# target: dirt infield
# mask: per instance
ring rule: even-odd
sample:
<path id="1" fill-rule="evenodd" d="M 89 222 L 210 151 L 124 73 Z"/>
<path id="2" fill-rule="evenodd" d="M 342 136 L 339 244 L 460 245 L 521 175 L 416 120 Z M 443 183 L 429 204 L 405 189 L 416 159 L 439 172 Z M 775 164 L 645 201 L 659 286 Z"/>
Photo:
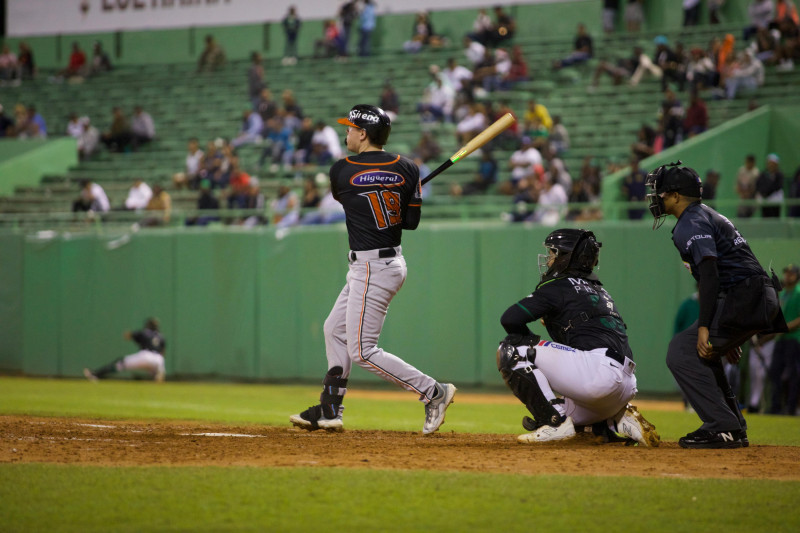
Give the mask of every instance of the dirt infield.
<path id="1" fill-rule="evenodd" d="M 513 435 L 472 434 L 443 431 L 431 436 L 410 432 L 374 431 L 347 431 L 342 433 L 308 432 L 292 428 L 255 425 L 221 425 L 191 422 L 113 421 L 60 418 L 0 416 L 0 463 L 40 462 L 70 464 L 129 466 L 226 466 L 291 467 L 306 466 L 381 469 L 418 469 L 527 474 L 614 475 L 651 477 L 706 478 L 800 479 L 800 447 L 755 446 L 734 450 L 682 450 L 674 443 L 665 443 L 657 449 L 627 447 L 621 444 L 598 444 L 590 435 L 581 435 L 570 441 L 555 444 L 519 445 Z"/>

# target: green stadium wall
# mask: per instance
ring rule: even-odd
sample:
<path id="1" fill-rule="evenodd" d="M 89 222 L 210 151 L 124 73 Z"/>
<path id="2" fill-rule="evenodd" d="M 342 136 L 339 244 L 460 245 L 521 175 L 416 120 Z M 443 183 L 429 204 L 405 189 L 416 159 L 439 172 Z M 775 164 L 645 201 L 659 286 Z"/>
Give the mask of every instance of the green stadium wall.
<path id="1" fill-rule="evenodd" d="M 195 27 L 165 30 L 131 31 L 9 38 L 5 40 L 16 49 L 18 41 L 23 40 L 32 45 L 38 66 L 48 69 L 65 67 L 68 61 L 72 42 L 79 42 L 84 50 L 90 50 L 93 41 L 100 41 L 116 65 L 131 65 L 190 62 L 197 59 L 202 49 L 204 36 L 212 33 L 231 59 L 245 59 L 254 50 L 260 51 L 265 57 L 279 57 L 283 55 L 285 39 L 280 21 L 264 21 L 256 24 L 228 26 Z M 506 9 L 518 20 L 518 39 L 567 38 L 574 36 L 577 23 L 583 22 L 595 37 L 602 35 L 601 22 L 602 1 L 596 0 L 578 0 L 573 2 L 525 5 L 511 5 Z M 378 18 L 376 30 L 373 35 L 373 46 L 376 52 L 401 51 L 403 43 L 410 38 L 414 22 L 414 14 L 381 14 Z M 683 13 L 677 0 L 649 0 L 644 4 L 645 16 L 644 31 L 674 30 L 681 27 Z M 431 19 L 436 33 L 457 43 L 471 29 L 477 9 L 433 11 Z M 322 20 L 314 18 L 313 14 L 303 13 L 301 7 L 299 13 L 304 19 L 298 42 L 300 56 L 313 55 L 314 42 L 322 35 Z M 723 21 L 727 23 L 746 22 L 747 0 L 728 0 L 722 9 Z M 622 8 L 619 13 L 618 28 L 624 28 Z M 701 23 L 707 22 L 707 12 L 703 10 Z M 355 46 L 355 39 L 351 39 L 351 46 Z"/>
<path id="2" fill-rule="evenodd" d="M 707 170 L 714 169 L 720 172 L 721 179 L 717 187 L 716 205 L 721 213 L 729 217 L 735 217 L 738 197 L 735 192 L 735 177 L 747 154 L 755 155 L 758 167 L 763 169 L 767 154 L 775 152 L 781 157 L 780 165 L 786 177 L 784 184 L 787 194 L 794 170 L 800 167 L 800 153 L 797 149 L 797 140 L 800 136 L 800 106 L 763 106 L 726 122 L 715 128 L 641 161 L 640 168 L 649 171 L 667 163 L 679 160 L 697 170 L 703 179 Z M 627 208 L 618 202 L 624 201 L 620 186 L 630 170 L 624 169 L 603 178 L 602 195 L 604 217 L 608 220 L 626 219 Z"/>
<path id="3" fill-rule="evenodd" d="M 72 138 L 62 138 L 55 140 L 28 140 L 20 141 L 12 139 L 6 139 L 0 140 L 0 195 L 12 195 L 16 186 L 39 186 L 42 176 L 49 173 L 53 174 L 66 172 L 69 167 L 76 165 L 78 161 L 76 140 Z"/>
<path id="4" fill-rule="evenodd" d="M 269 381 L 319 380 L 325 370 L 323 323 L 345 281 L 347 237 L 342 226 L 293 230 L 280 240 L 271 229 L 240 231 L 229 229 L 143 231 L 130 235 L 28 235 L 9 233 L 0 235 L 0 338 L 0 371 L 36 376 L 80 377 L 83 367 L 94 367 L 134 351 L 134 345 L 121 337 L 124 330 L 139 328 L 146 316 L 160 317 L 167 340 L 167 366 L 169 377 Z M 451 224 L 437 223 L 406 234 L 404 250 L 409 266 L 409 279 L 392 304 L 379 344 L 433 376 L 464 385 L 501 386 L 493 352 L 504 333 L 498 321 L 504 309 L 532 291 L 538 280 L 537 257 L 550 228 L 493 224 Z M 676 389 L 664 362 L 665 349 L 673 331 L 673 319 L 680 302 L 694 291 L 694 283 L 671 244 L 669 226 L 653 233 L 649 225 L 608 222 L 591 225 L 603 244 L 599 273 L 627 322 L 642 392 L 669 393 Z M 742 221 L 738 225 L 765 266 L 798 262 L 798 221 Z M 353 372 L 354 381 L 380 381 L 358 367 Z M 540 324 L 532 324 L 535 332 L 544 333 Z"/>

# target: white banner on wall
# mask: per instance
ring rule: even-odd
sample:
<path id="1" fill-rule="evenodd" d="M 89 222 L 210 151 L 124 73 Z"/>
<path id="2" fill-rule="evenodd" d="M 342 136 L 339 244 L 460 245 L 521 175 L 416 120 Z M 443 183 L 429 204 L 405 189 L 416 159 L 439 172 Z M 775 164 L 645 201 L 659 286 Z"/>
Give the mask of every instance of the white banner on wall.
<path id="1" fill-rule="evenodd" d="M 7 22 L 6 35 L 14 37 L 27 36 L 174 28 L 198 26 L 217 26 L 241 24 L 256 24 L 281 20 L 290 6 L 295 5 L 301 19 L 321 19 L 335 16 L 343 0 L 6 0 Z M 480 0 L 375 0 L 379 14 L 402 13 L 485 7 L 494 5 L 494 1 Z M 565 2 L 578 0 L 509 0 L 502 5 Z"/>

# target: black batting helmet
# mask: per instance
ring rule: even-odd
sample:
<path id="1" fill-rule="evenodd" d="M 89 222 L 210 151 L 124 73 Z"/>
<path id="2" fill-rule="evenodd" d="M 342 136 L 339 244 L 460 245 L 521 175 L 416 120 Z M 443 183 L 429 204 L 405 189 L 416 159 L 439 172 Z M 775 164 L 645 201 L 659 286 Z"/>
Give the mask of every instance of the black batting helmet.
<path id="1" fill-rule="evenodd" d="M 549 255 L 539 255 L 539 267 L 542 281 L 570 274 L 581 276 L 587 276 L 591 274 L 599 259 L 599 251 L 602 243 L 598 242 L 593 232 L 582 229 L 563 228 L 553 231 L 548 235 L 543 244 L 548 251 L 556 254 L 552 264 L 548 266 Z"/>
<path id="2" fill-rule="evenodd" d="M 682 165 L 681 160 L 660 166 L 648 174 L 645 185 L 652 190 L 646 195 L 649 200 L 649 209 L 654 218 L 654 229 L 660 227 L 666 215 L 664 202 L 660 195 L 664 193 L 675 192 L 691 198 L 702 198 L 702 183 L 699 174 L 693 169 Z"/>
<path id="3" fill-rule="evenodd" d="M 353 107 L 350 111 L 348 117 L 338 119 L 338 123 L 352 127 L 365 130 L 370 141 L 377 146 L 384 146 L 388 139 L 391 129 L 391 120 L 384 110 L 376 106 L 364 104 L 360 104 Z"/>

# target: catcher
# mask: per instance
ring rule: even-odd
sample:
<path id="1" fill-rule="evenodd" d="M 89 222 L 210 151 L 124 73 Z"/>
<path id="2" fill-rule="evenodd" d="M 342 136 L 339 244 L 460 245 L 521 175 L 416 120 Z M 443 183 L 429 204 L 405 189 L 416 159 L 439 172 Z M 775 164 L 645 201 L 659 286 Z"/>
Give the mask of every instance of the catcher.
<path id="1" fill-rule="evenodd" d="M 502 316 L 501 323 L 507 334 L 497 350 L 497 366 L 504 380 L 516 397 L 520 399 L 534 417 L 523 417 L 523 427 L 531 432 L 517 437 L 521 443 L 537 443 L 570 439 L 576 435 L 576 426 L 592 427 L 592 431 L 610 441 L 626 440 L 650 447 L 659 446 L 660 438 L 655 429 L 630 402 L 637 392 L 634 362 L 624 323 L 611 297 L 593 272 L 597 264 L 601 244 L 592 232 L 581 229 L 559 229 L 549 234 L 543 244 L 548 254 L 539 256 L 540 281 L 533 293 L 508 308 Z M 543 341 L 529 329 L 528 324 L 540 318 L 543 322 L 552 341 Z"/>
<path id="2" fill-rule="evenodd" d="M 83 372 L 85 377 L 90 381 L 97 381 L 117 372 L 135 370 L 147 372 L 159 383 L 165 379 L 165 360 L 164 355 L 166 344 L 165 340 L 160 331 L 160 325 L 158 319 L 150 317 L 146 320 L 142 329 L 134 332 L 128 331 L 124 332 L 123 337 L 127 340 L 131 340 L 139 346 L 140 350 L 136 352 L 117 359 L 95 370 L 84 368 Z"/>

